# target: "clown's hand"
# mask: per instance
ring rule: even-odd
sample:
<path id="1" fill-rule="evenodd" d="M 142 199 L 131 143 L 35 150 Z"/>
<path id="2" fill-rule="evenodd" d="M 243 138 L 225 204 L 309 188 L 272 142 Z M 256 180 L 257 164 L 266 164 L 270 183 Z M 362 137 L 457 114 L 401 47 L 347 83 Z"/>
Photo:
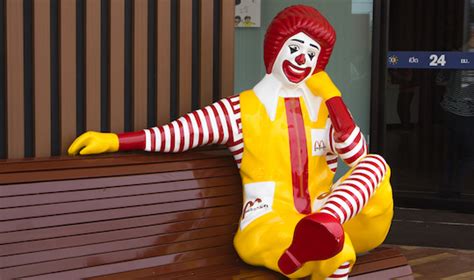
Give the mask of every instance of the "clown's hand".
<path id="1" fill-rule="evenodd" d="M 314 95 L 322 97 L 326 101 L 332 98 L 338 96 L 342 96 L 339 90 L 332 81 L 328 74 L 324 70 L 315 74 L 308 79 L 306 83 L 308 87 Z"/>
<path id="2" fill-rule="evenodd" d="M 113 133 L 103 133 L 91 131 L 88 131 L 77 137 L 71 145 L 68 150 L 68 155 L 75 155 L 79 153 L 81 155 L 98 154 L 108 152 L 114 152 L 118 151 L 119 147 L 119 140 L 117 134 Z"/>

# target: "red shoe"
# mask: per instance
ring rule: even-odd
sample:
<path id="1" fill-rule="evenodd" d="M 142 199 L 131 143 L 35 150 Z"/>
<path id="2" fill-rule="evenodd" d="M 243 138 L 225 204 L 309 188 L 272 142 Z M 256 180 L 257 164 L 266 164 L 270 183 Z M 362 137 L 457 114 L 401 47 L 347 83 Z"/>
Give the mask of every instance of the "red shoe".
<path id="1" fill-rule="evenodd" d="M 314 213 L 300 220 L 296 226 L 292 242 L 288 249 L 283 253 L 278 262 L 278 266 L 283 273 L 288 275 L 294 272 L 302 266 L 305 262 L 319 260 L 324 260 L 333 257 L 342 250 L 344 242 L 344 232 L 342 226 L 338 220 L 330 214 L 324 213 Z"/>

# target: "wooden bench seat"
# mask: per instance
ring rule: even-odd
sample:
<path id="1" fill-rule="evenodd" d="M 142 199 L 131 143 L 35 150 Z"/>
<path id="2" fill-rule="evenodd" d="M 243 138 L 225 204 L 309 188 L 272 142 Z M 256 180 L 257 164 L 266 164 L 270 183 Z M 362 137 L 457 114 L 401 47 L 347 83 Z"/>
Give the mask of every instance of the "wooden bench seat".
<path id="1" fill-rule="evenodd" d="M 281 275 L 262 268 L 251 267 L 241 262 L 236 254 L 232 244 L 233 235 L 236 231 L 242 205 L 241 180 L 232 158 L 226 150 L 217 148 L 212 150 L 198 151 L 181 154 L 118 154 L 90 157 L 71 157 L 44 159 L 4 161 L 0 163 L 0 279 L 77 279 L 81 278 L 100 279 L 228 279 L 282 279 Z M 371 254 L 360 258 L 353 272 L 354 276 L 385 270 L 406 268 L 406 260 L 394 249 L 378 249 Z"/>
<path id="2" fill-rule="evenodd" d="M 277 280 L 288 279 L 280 274 L 261 267 L 250 266 L 242 262 L 234 253 L 230 255 L 224 255 L 208 259 L 179 263 L 109 275 L 89 278 L 93 280 L 132 279 L 186 279 L 190 280 L 207 279 L 250 279 L 254 280 L 261 279 Z M 395 278 L 400 279 L 412 279 L 411 275 L 412 273 L 411 269 L 407 264 L 406 258 L 396 249 L 388 247 L 381 247 L 376 249 L 369 254 L 359 257 L 356 264 L 351 273 L 350 279 L 376 279 L 378 280 Z"/>

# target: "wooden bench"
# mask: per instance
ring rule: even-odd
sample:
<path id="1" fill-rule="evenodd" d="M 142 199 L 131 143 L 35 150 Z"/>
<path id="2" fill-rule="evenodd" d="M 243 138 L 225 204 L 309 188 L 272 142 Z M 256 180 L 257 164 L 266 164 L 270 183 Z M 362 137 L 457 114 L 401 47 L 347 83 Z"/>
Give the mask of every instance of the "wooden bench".
<path id="1" fill-rule="evenodd" d="M 0 279 L 20 278 L 25 279 L 181 279 L 285 279 L 279 274 L 266 269 L 248 266 L 240 261 L 233 248 L 232 241 L 237 225 L 242 205 L 241 180 L 232 158 L 226 150 L 214 149 L 180 154 L 115 154 L 91 157 L 64 157 L 60 158 L 7 161 L 0 163 Z M 384 279 L 386 275 L 402 277 L 411 274 L 405 258 L 392 248 L 379 248 L 370 254 L 359 258 L 351 276 L 357 277 L 379 274 L 375 279 Z"/>

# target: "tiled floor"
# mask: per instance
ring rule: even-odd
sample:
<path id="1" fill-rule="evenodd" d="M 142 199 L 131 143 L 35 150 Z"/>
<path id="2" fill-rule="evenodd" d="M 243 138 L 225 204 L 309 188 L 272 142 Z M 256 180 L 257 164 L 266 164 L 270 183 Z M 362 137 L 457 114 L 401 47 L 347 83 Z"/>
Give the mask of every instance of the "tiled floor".
<path id="1" fill-rule="evenodd" d="M 412 268 L 414 274 L 413 275 L 415 279 L 428 279 L 433 280 L 437 279 L 448 280 L 461 280 L 474 279 L 474 251 L 466 250 L 461 250 L 438 248 L 407 246 L 395 246 L 400 248 L 401 252 L 407 257 L 408 261 Z"/>

